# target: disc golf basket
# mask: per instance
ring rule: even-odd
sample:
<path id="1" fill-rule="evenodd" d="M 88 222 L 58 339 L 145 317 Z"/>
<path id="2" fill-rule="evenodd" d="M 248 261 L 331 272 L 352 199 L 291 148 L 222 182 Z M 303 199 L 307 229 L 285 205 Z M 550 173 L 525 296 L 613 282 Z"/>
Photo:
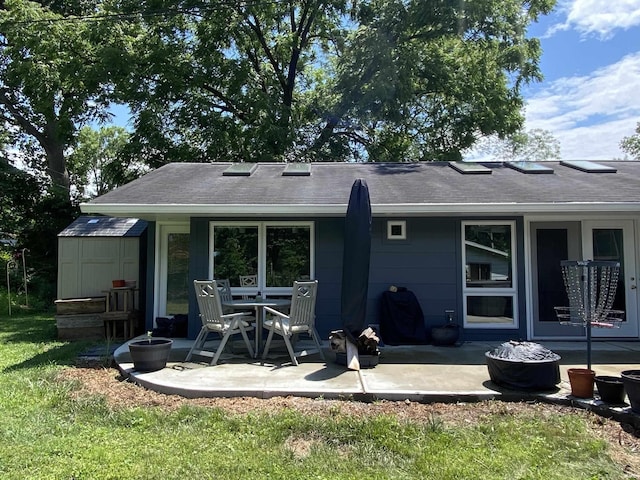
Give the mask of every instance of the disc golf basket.
<path id="1" fill-rule="evenodd" d="M 588 369 L 591 369 L 591 328 L 619 328 L 620 324 L 624 319 L 624 311 L 612 309 L 613 304 L 617 289 L 620 266 L 619 262 L 585 260 L 587 261 L 561 261 L 561 267 L 564 283 L 569 301 L 569 306 L 554 306 L 559 321 L 562 325 L 581 326 L 586 329 L 587 345 L 587 361 Z"/>

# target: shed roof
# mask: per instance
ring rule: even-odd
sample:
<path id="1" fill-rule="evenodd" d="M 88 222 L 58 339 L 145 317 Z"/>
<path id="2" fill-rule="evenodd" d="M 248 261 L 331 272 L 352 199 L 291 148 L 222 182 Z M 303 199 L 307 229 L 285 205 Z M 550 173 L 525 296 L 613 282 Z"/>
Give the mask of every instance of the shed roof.
<path id="1" fill-rule="evenodd" d="M 83 212 L 133 216 L 150 219 L 168 216 L 264 216 L 325 216 L 345 214 L 351 187 L 356 178 L 364 179 L 368 183 L 373 215 L 476 214 L 501 214 L 527 212 L 613 211 L 640 211 L 640 161 L 597 161 L 604 169 L 575 168 L 594 166 L 586 162 L 544 162 L 545 169 L 528 169 L 504 162 L 483 163 L 485 172 L 465 172 L 448 162 L 392 163 L 312 163 L 308 174 L 286 175 L 284 163 L 261 163 L 241 174 L 230 172 L 231 163 L 175 163 L 166 165 L 130 183 L 82 205 Z"/>
<path id="2" fill-rule="evenodd" d="M 121 218 L 98 216 L 81 216 L 57 235 L 60 237 L 139 237 L 147 227 L 147 222 L 136 218 Z"/>

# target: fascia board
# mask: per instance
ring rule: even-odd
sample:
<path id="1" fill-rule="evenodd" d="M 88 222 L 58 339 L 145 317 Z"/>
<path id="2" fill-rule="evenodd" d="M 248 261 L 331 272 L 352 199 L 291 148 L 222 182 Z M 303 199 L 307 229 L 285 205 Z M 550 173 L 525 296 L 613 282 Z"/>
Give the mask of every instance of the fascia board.
<path id="1" fill-rule="evenodd" d="M 329 216 L 343 216 L 346 212 L 348 204 L 305 204 L 301 205 L 229 204 L 206 205 L 202 204 L 163 204 L 159 205 L 137 204 L 82 203 L 80 207 L 82 213 L 116 216 L 144 217 L 167 215 L 202 216 Z M 428 204 L 372 204 L 372 214 L 380 216 L 386 215 L 467 214 L 479 214 L 483 215 L 533 213 L 616 212 L 640 212 L 640 203 L 606 203 L 574 202 L 572 203 L 488 203 L 484 204 L 472 203 Z"/>

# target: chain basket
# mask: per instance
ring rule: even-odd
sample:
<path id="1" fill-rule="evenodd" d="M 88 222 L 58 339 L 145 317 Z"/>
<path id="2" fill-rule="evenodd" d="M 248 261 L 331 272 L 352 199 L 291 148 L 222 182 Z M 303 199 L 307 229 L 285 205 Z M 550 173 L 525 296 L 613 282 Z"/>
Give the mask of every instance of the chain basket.
<path id="1" fill-rule="evenodd" d="M 564 283 L 569 301 L 569 306 L 559 306 L 555 307 L 557 317 L 560 323 L 564 325 L 605 328 L 618 328 L 620 322 L 624 321 L 624 311 L 612 309 L 617 287 L 620 267 L 619 262 L 596 261 L 562 261 L 561 267 Z"/>
<path id="2" fill-rule="evenodd" d="M 569 301 L 569 306 L 554 306 L 559 322 L 564 325 L 581 326 L 586 329 L 588 348 L 588 368 L 591 369 L 591 328 L 618 328 L 625 318 L 625 311 L 612 309 L 616 293 L 620 268 L 620 262 L 582 260 L 584 261 L 561 261 L 561 267 L 563 279 Z"/>

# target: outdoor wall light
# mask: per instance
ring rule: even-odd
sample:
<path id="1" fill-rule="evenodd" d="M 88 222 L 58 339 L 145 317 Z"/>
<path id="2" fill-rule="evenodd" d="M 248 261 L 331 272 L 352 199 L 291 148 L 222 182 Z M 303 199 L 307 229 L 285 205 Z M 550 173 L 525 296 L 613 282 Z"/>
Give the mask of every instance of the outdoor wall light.
<path id="1" fill-rule="evenodd" d="M 407 237 L 406 232 L 406 221 L 387 221 L 387 238 L 390 240 L 406 240 Z"/>

